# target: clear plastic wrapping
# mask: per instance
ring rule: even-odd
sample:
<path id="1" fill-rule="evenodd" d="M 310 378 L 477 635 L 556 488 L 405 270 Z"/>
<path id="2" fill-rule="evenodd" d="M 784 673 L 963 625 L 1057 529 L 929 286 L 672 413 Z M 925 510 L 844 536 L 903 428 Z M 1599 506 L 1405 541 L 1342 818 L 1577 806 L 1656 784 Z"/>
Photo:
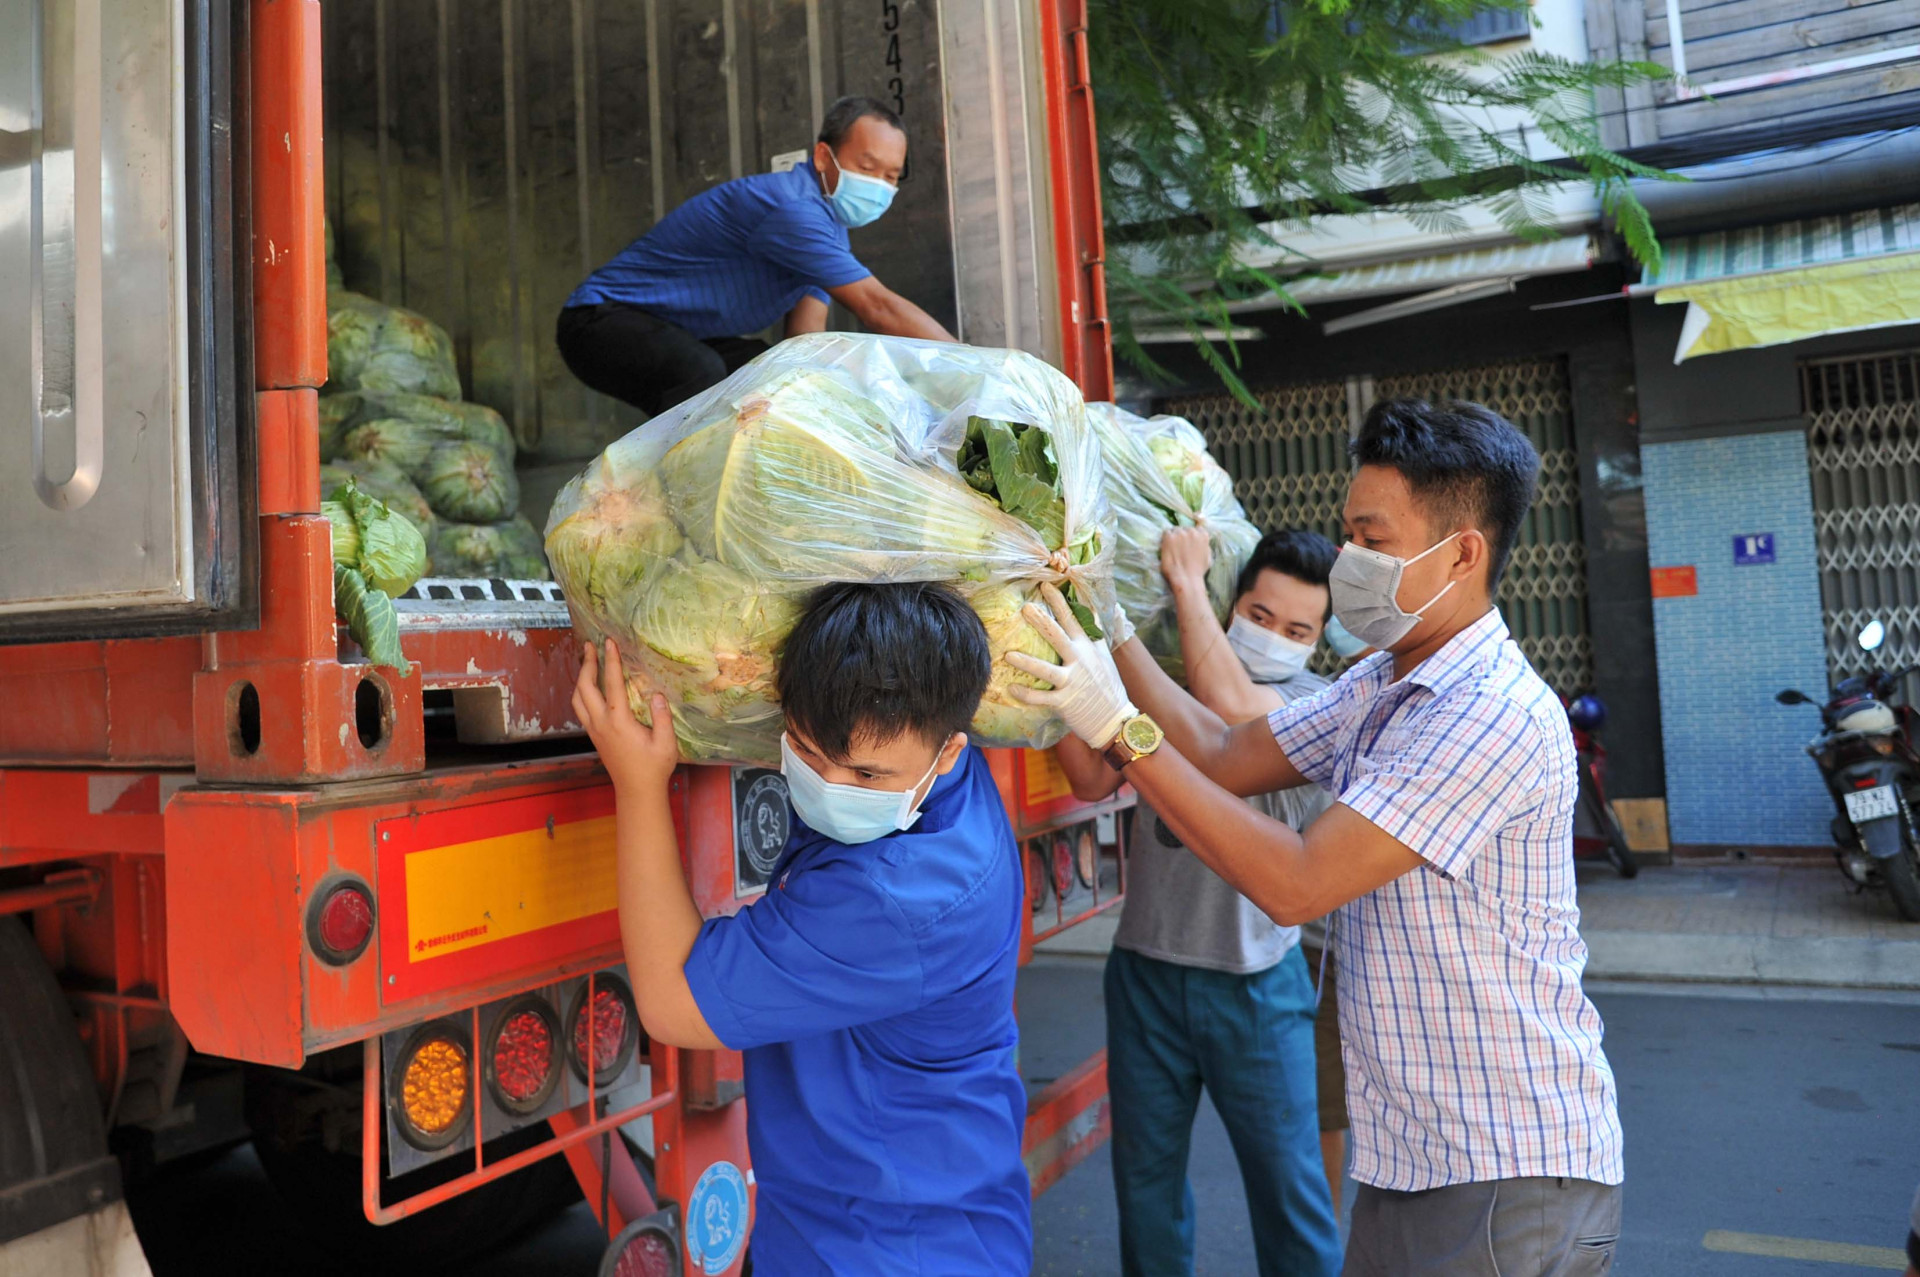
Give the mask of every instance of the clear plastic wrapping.
<path id="1" fill-rule="evenodd" d="M 1114 517 L 1116 553 L 1114 573 L 1118 598 L 1144 645 L 1170 675 L 1183 682 L 1185 676 L 1173 599 L 1160 568 L 1159 542 L 1167 528 L 1198 525 L 1208 531 L 1214 555 L 1206 586 L 1216 615 L 1224 624 L 1239 575 L 1261 538 L 1261 531 L 1248 520 L 1234 493 L 1232 477 L 1209 455 L 1203 434 L 1184 418 L 1166 415 L 1144 418 L 1110 403 L 1086 404 L 1088 420 L 1104 454 L 1106 495 Z"/>
<path id="2" fill-rule="evenodd" d="M 684 755 L 694 761 L 775 763 L 781 719 L 773 684 L 777 654 L 808 592 L 831 581 L 945 581 L 959 587 L 986 625 L 995 658 L 992 681 L 973 727 L 981 744 L 1052 746 L 1065 732 L 1057 718 L 1011 699 L 1009 685 L 1025 679 L 998 658 L 1011 648 L 1054 659 L 1052 649 L 1019 613 L 1043 581 L 1060 585 L 1088 621 L 1108 614 L 1113 600 L 1114 531 L 1103 487 L 1101 458 L 1076 387 L 1058 371 L 1021 352 L 863 335 L 814 334 L 785 341 L 720 384 L 651 420 L 610 447 L 559 493 L 547 526 L 546 550 L 583 640 L 612 637 L 620 644 L 632 703 L 643 716 L 653 689 L 669 694 Z"/>

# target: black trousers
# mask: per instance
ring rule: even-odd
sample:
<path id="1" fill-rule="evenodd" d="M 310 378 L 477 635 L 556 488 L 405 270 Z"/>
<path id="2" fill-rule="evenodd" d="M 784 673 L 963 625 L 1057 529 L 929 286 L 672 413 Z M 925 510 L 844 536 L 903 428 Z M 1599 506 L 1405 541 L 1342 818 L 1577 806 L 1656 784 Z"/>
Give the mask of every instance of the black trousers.
<path id="1" fill-rule="evenodd" d="M 562 309 L 555 332 L 558 348 L 570 371 L 585 385 L 655 415 L 712 386 L 770 347 L 762 340 L 740 337 L 696 338 L 682 328 L 635 306 L 613 302 Z"/>

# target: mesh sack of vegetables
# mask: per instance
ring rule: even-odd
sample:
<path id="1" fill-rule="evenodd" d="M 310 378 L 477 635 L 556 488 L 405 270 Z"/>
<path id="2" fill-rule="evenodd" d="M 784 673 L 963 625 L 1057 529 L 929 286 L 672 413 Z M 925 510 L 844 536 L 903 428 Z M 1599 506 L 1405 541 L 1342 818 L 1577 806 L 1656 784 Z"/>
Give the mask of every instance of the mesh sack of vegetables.
<path id="1" fill-rule="evenodd" d="M 544 542 L 542 535 L 525 516 L 516 514 L 512 519 L 496 525 L 506 545 L 502 564 L 506 575 L 512 578 L 534 580 L 549 580 L 551 576 L 545 557 Z"/>
<path id="2" fill-rule="evenodd" d="M 519 507 L 519 486 L 512 464 L 484 445 L 462 440 L 436 444 L 415 476 L 423 494 L 436 513 L 451 520 L 475 523 L 490 523 L 506 519 Z"/>
<path id="3" fill-rule="evenodd" d="M 328 495 L 353 477 L 360 491 L 390 507 L 394 512 L 404 516 L 431 542 L 438 521 L 421 492 L 405 474 L 389 464 L 346 459 L 324 464 L 320 470 L 320 491 Z"/>
<path id="4" fill-rule="evenodd" d="M 452 342 L 446 331 L 421 315 L 343 289 L 328 293 L 329 390 L 335 392 L 363 389 L 385 392 L 407 392 L 456 399 L 461 389 L 454 361 Z"/>
<path id="5" fill-rule="evenodd" d="M 365 416 L 364 396 L 358 391 L 336 394 L 323 394 L 318 398 L 319 451 L 322 463 L 334 461 L 343 455 L 345 437 L 349 430 Z"/>
<path id="6" fill-rule="evenodd" d="M 354 391 L 324 394 L 320 400 L 323 449 L 331 431 L 338 434 L 337 452 L 345 456 L 345 438 L 353 429 L 375 420 L 399 421 L 426 427 L 415 434 L 428 435 L 436 442 L 463 440 L 485 445 L 511 464 L 517 452 L 511 430 L 499 413 L 484 405 L 403 392 Z"/>
<path id="7" fill-rule="evenodd" d="M 1224 621 L 1231 606 L 1238 575 L 1260 540 L 1261 532 L 1247 518 L 1233 491 L 1232 479 L 1208 453 L 1203 435 L 1185 419 L 1173 416 L 1143 418 L 1109 403 L 1088 403 L 1086 415 L 1103 451 L 1106 493 L 1116 525 L 1115 581 L 1118 598 L 1144 645 L 1171 677 L 1184 681 L 1185 674 L 1172 595 L 1159 566 L 1159 541 L 1167 528 L 1198 525 L 1208 530 L 1214 562 L 1207 576 L 1208 593 L 1217 616 Z"/>
<path id="8" fill-rule="evenodd" d="M 451 577 L 494 578 L 521 580 L 550 580 L 538 531 L 521 515 L 510 520 L 489 524 L 473 524 L 442 521 L 438 526 L 432 545 L 436 575 Z"/>
<path id="9" fill-rule="evenodd" d="M 1053 660 L 1052 650 L 1020 614 L 1044 581 L 1060 585 L 1093 629 L 1112 607 L 1113 530 L 1101 484 L 1100 460 L 1077 389 L 1063 375 L 1024 353 L 863 335 L 813 334 L 784 342 L 710 390 L 662 414 L 614 444 L 560 492 L 547 527 L 546 553 L 584 641 L 613 637 L 621 646 L 632 704 L 645 717 L 653 689 L 668 693 L 683 752 L 692 761 L 776 762 L 781 718 L 773 681 L 777 653 L 807 593 L 827 582 L 936 580 L 955 583 L 982 616 L 995 657 L 991 684 L 972 728 L 981 743 L 1049 747 L 1065 733 L 1057 717 L 1011 699 L 1009 685 L 1025 680 L 997 658 L 1011 648 Z"/>

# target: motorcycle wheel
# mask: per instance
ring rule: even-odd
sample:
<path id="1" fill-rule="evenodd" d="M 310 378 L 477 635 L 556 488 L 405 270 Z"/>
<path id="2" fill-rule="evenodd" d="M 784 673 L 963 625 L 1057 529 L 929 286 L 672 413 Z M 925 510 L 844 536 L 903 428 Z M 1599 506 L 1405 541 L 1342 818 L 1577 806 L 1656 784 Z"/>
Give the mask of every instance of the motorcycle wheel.
<path id="1" fill-rule="evenodd" d="M 1904 838 L 1900 854 L 1877 863 L 1882 878 L 1886 885 L 1902 918 L 1910 922 L 1920 922 L 1920 868 L 1916 864 L 1920 854 L 1911 838 Z"/>
<path id="2" fill-rule="evenodd" d="M 1608 802 L 1592 800 L 1596 810 L 1597 822 L 1604 835 L 1603 839 L 1608 859 L 1623 879 L 1631 879 L 1637 876 L 1640 867 L 1634 854 L 1630 848 L 1618 819 Z"/>

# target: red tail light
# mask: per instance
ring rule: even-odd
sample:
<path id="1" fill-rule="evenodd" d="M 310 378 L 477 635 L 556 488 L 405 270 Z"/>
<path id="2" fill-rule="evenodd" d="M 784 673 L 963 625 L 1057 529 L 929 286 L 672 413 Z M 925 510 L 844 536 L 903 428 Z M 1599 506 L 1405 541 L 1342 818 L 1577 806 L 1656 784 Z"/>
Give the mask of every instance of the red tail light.
<path id="1" fill-rule="evenodd" d="M 587 996 L 588 985 L 583 984 L 575 999 L 571 1016 L 571 1059 L 576 1072 L 585 1080 L 590 1070 L 596 1086 L 609 1085 L 627 1065 L 637 1044 L 638 1022 L 630 991 L 623 981 L 607 972 L 594 976 L 591 1002 Z"/>
<path id="2" fill-rule="evenodd" d="M 1860 790 L 1876 787 L 1880 783 L 1877 777 L 1869 775 L 1854 778 L 1850 783 L 1853 789 Z"/>
<path id="3" fill-rule="evenodd" d="M 347 879 L 321 891 L 308 915 L 308 941 L 317 956 L 331 965 L 344 965 L 359 957 L 366 949 L 373 929 L 374 909 L 371 897 L 366 887 L 356 879 Z"/>
<path id="4" fill-rule="evenodd" d="M 487 1084 L 496 1102 L 510 1113 L 523 1114 L 537 1111 L 550 1097 L 559 1079 L 558 1056 L 560 1036 L 554 1014 L 546 1002 L 536 997 L 525 997 L 510 1005 L 497 1019 L 485 1061 Z"/>

